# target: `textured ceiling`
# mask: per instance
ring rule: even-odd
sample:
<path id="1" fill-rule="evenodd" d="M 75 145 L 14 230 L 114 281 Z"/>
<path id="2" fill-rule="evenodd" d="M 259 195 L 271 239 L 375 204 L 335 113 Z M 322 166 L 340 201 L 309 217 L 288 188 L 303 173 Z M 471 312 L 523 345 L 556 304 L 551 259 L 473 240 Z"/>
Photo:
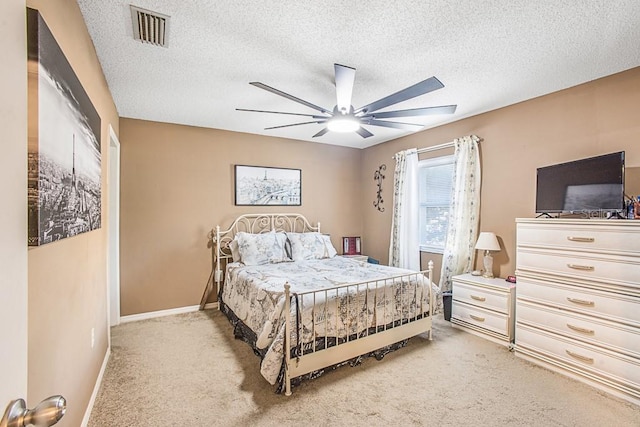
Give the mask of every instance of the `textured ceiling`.
<path id="1" fill-rule="evenodd" d="M 78 0 L 120 116 L 125 117 L 198 126 L 363 148 L 406 135 L 408 131 L 367 126 L 375 136 L 365 139 L 356 134 L 328 133 L 318 138 L 310 138 L 324 126 L 314 124 L 267 131 L 265 127 L 308 121 L 301 117 L 235 111 L 241 108 L 312 114 L 316 111 L 248 84 L 256 80 L 330 110 L 336 104 L 333 63 L 357 68 L 352 103 L 357 108 L 435 75 L 446 87 L 385 109 L 390 110 L 457 104 L 456 114 L 400 120 L 423 124 L 427 129 L 576 85 L 640 65 L 640 0 L 499 0 L 471 1 L 431 0 L 362 1 L 240 0 L 135 0 L 134 5 L 170 16 L 170 31 L 167 49 L 133 40 L 129 1 Z"/>

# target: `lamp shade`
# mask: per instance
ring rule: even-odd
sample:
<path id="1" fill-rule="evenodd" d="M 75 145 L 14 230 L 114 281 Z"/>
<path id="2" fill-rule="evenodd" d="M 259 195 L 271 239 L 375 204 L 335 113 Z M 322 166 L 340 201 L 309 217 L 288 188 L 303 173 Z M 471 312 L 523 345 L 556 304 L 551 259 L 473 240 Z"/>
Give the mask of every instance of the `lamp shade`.
<path id="1" fill-rule="evenodd" d="M 485 250 L 490 251 L 500 251 L 500 246 L 496 236 L 493 232 L 481 232 L 476 242 L 475 249 Z"/>

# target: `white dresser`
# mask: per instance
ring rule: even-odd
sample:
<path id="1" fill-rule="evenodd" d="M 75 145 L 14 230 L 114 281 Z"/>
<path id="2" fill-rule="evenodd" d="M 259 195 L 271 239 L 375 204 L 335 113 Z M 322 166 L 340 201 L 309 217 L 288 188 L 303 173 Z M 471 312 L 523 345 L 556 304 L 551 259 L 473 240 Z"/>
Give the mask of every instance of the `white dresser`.
<path id="1" fill-rule="evenodd" d="M 535 363 L 585 382 L 640 405 L 640 221 L 627 220 L 565 219 L 517 219 L 517 283 L 515 343 L 517 355 Z"/>
<path id="2" fill-rule="evenodd" d="M 485 278 L 468 274 L 452 276 L 452 315 L 451 320 L 452 324 L 469 332 L 507 346 L 512 345 L 514 334 L 514 325 L 515 285 L 500 278 Z"/>

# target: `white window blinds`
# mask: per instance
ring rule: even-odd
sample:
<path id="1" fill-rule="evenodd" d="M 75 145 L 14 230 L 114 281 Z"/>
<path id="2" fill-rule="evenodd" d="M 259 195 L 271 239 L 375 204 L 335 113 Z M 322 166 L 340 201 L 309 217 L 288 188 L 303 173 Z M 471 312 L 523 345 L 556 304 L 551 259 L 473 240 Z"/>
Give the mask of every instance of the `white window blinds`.
<path id="1" fill-rule="evenodd" d="M 421 161 L 419 165 L 420 169 L 419 176 L 419 186 L 420 208 L 419 218 L 420 236 L 420 247 L 422 251 L 438 253 L 443 253 L 447 229 L 453 182 L 454 164 L 454 156 L 450 155 Z"/>

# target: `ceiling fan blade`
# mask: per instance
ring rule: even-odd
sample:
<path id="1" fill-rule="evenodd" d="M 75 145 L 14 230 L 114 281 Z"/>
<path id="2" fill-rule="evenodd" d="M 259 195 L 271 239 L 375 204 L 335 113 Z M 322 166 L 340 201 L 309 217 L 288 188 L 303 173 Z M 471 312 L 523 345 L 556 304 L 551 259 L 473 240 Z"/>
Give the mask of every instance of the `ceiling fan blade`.
<path id="1" fill-rule="evenodd" d="M 286 93 L 274 88 L 259 82 L 250 82 L 250 84 L 259 88 L 266 90 L 270 92 L 288 99 L 306 106 L 310 108 L 314 109 L 326 114 L 333 114 L 329 110 L 303 100 L 292 95 Z"/>
<path id="2" fill-rule="evenodd" d="M 436 77 L 431 77 L 404 89 L 362 107 L 355 111 L 356 114 L 361 112 L 370 113 L 386 107 L 427 93 L 445 87 Z"/>
<path id="3" fill-rule="evenodd" d="M 282 112 L 275 111 L 261 110 L 248 109 L 236 108 L 237 111 L 253 112 L 266 113 L 280 114 L 287 115 L 301 116 L 306 117 L 310 117 L 316 119 L 324 119 L 329 118 L 329 117 L 298 113 Z"/>
<path id="4" fill-rule="evenodd" d="M 313 121 L 298 123 L 284 125 L 269 127 L 265 128 L 265 130 L 269 130 L 274 129 L 283 128 L 295 126 L 310 124 L 320 124 L 326 122 L 326 120 L 321 120 L 323 121 Z"/>
<path id="5" fill-rule="evenodd" d="M 370 113 L 361 117 L 365 119 L 370 117 L 374 119 L 403 117 L 411 117 L 432 115 L 441 114 L 451 114 L 456 111 L 457 105 L 449 105 L 445 106 L 441 106 L 421 108 L 402 110 Z"/>
<path id="6" fill-rule="evenodd" d="M 351 109 L 351 101 L 356 69 L 338 64 L 334 64 L 337 102 L 337 109 L 344 114 L 348 114 Z"/>
<path id="7" fill-rule="evenodd" d="M 364 138 L 367 138 L 373 136 L 373 134 L 361 126 L 356 130 L 356 134 L 357 133 Z"/>
<path id="8" fill-rule="evenodd" d="M 322 136 L 328 132 L 329 131 L 328 128 L 325 127 L 320 131 L 316 133 L 316 134 L 312 136 L 314 138 Z"/>
<path id="9" fill-rule="evenodd" d="M 384 127 L 400 129 L 407 130 L 418 130 L 423 128 L 423 125 L 407 123 L 393 122 L 379 120 L 371 119 L 366 120 L 362 120 L 365 124 Z"/>

